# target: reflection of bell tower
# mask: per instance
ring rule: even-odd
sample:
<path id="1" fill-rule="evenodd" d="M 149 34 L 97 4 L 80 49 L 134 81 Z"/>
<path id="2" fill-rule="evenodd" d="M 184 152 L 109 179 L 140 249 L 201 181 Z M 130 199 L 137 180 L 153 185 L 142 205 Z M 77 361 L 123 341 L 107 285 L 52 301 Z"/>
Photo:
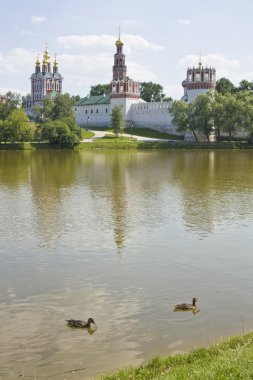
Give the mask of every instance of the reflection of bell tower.
<path id="1" fill-rule="evenodd" d="M 112 215 L 114 223 L 114 239 L 118 247 L 119 248 L 123 247 L 125 236 L 126 211 L 125 186 L 125 177 L 124 179 L 125 168 L 121 159 L 120 153 L 115 159 L 112 166 L 112 192 L 111 196 L 112 208 Z"/>

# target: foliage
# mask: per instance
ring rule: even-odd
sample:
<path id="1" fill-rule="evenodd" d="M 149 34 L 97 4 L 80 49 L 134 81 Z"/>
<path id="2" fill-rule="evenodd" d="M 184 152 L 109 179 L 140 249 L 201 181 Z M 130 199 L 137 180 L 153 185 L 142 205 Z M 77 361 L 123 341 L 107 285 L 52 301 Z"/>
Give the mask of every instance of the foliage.
<path id="1" fill-rule="evenodd" d="M 178 127 L 178 131 L 181 132 L 186 132 L 187 130 L 191 131 L 194 135 L 197 142 L 198 142 L 197 131 L 197 127 L 195 113 L 194 104 L 192 103 L 187 103 L 183 101 L 173 101 L 172 105 L 169 111 L 172 116 L 172 123 L 173 123 Z"/>
<path id="2" fill-rule="evenodd" d="M 119 105 L 115 105 L 113 109 L 112 108 L 111 121 L 111 126 L 115 135 L 118 136 L 118 134 L 123 132 L 124 128 L 124 119 L 122 113 L 121 108 Z"/>
<path id="3" fill-rule="evenodd" d="M 110 93 L 110 84 L 96 84 L 98 85 L 91 86 L 90 92 L 90 96 L 101 95 L 109 95 Z"/>
<path id="4" fill-rule="evenodd" d="M 18 142 L 22 143 L 25 141 L 32 141 L 34 134 L 34 130 L 33 126 L 29 121 L 27 114 L 21 109 L 13 109 L 5 120 L 0 122 L 0 141 L 9 142 L 13 142 L 11 143 Z"/>
<path id="5" fill-rule="evenodd" d="M 196 128 L 197 131 L 204 134 L 206 136 L 208 143 L 209 141 L 209 137 L 213 128 L 212 114 L 213 104 L 213 100 L 211 92 L 206 94 L 203 94 L 198 96 L 194 101 L 192 104 L 194 116 L 194 121 Z"/>
<path id="6" fill-rule="evenodd" d="M 140 85 L 141 86 L 140 95 L 141 99 L 142 99 L 147 102 L 162 102 L 166 96 L 163 92 L 163 87 L 159 84 L 151 82 L 141 82 Z"/>
<path id="7" fill-rule="evenodd" d="M 8 117 L 11 112 L 12 111 L 20 107 L 22 102 L 22 98 L 20 94 L 14 93 L 10 91 L 8 92 L 7 92 L 5 96 L 6 98 L 4 102 L 0 102 L 0 120 L 4 120 Z"/>
<path id="8" fill-rule="evenodd" d="M 223 94 L 223 95 L 227 93 L 233 93 L 235 91 L 235 87 L 233 83 L 228 79 L 224 77 L 221 77 L 216 83 L 216 91 L 219 93 Z"/>
<path id="9" fill-rule="evenodd" d="M 239 84 L 239 88 L 238 86 L 237 91 L 247 91 L 252 92 L 253 90 L 253 82 L 248 81 L 246 80 L 242 80 Z"/>
<path id="10" fill-rule="evenodd" d="M 41 135 L 43 139 L 48 140 L 52 145 L 56 145 L 61 147 L 62 148 L 72 148 L 79 143 L 80 139 L 80 136 L 70 129 L 67 123 L 63 118 L 62 120 L 52 120 L 47 122 L 43 124 L 41 131 Z"/>
<path id="11" fill-rule="evenodd" d="M 233 135 L 243 130 L 247 131 L 251 139 L 253 136 L 253 93 L 246 91 L 241 91 L 232 93 L 228 92 L 224 93 L 224 94 L 217 92 L 213 95 L 212 93 L 203 94 L 199 96 L 190 104 L 180 101 L 174 101 L 170 110 L 169 111 L 172 116 L 172 122 L 177 125 L 179 131 L 185 131 L 189 130 L 193 132 L 197 142 L 197 134 L 205 134 L 207 141 L 209 141 L 209 137 L 212 131 L 215 129 L 218 142 L 220 139 L 221 133 L 227 133 L 230 141 Z"/>

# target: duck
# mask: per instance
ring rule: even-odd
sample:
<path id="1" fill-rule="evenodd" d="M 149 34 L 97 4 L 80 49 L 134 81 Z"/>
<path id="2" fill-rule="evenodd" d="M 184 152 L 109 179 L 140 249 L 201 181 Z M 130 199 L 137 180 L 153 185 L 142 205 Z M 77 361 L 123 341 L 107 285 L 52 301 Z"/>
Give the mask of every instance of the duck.
<path id="1" fill-rule="evenodd" d="M 196 301 L 197 303 L 198 299 L 194 297 L 192 301 L 192 304 L 185 303 L 179 304 L 175 306 L 174 311 L 181 311 L 179 310 L 185 311 L 189 310 L 193 311 L 197 310 Z"/>
<path id="2" fill-rule="evenodd" d="M 89 318 L 87 322 L 80 320 L 73 320 L 75 319 L 66 320 L 68 326 L 78 328 L 88 328 L 88 330 L 91 326 L 91 324 L 97 325 L 96 324 L 93 318 Z"/>

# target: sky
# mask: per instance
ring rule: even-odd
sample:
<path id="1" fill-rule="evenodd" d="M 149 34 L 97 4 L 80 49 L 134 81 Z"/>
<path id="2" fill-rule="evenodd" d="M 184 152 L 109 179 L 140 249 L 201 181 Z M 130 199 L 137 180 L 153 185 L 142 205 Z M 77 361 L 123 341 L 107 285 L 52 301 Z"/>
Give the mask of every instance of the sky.
<path id="1" fill-rule="evenodd" d="M 253 0 L 247 0 L 152 0 L 70 0 L 44 0 L 39 2 L 27 0 L 10 0 L 1 2 L 0 11 L 0 95 L 10 90 L 24 95 L 30 92 L 30 76 L 34 71 L 36 58 L 39 53 L 41 59 L 47 43 L 51 59 L 56 53 L 60 71 L 64 78 L 62 91 L 83 97 L 89 93 L 90 86 L 111 81 L 112 75 L 113 56 L 116 50 L 115 42 L 118 37 L 119 26 L 126 56 L 127 75 L 136 81 L 151 81 L 162 85 L 167 96 L 178 99 L 184 94 L 181 82 L 185 79 L 187 66 L 197 66 L 200 59 L 204 66 L 216 67 L 217 78 L 226 77 L 236 85 L 243 79 L 253 81 Z"/>

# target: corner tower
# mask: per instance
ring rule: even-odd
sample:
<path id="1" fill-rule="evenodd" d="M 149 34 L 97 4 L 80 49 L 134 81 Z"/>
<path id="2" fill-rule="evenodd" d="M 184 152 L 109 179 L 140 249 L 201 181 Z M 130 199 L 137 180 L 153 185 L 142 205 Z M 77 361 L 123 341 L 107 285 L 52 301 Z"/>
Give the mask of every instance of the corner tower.
<path id="1" fill-rule="evenodd" d="M 198 67 L 194 67 L 190 68 L 188 66 L 187 73 L 187 77 L 182 83 L 184 90 L 184 95 L 181 100 L 188 102 L 192 102 L 195 98 L 201 94 L 205 93 L 210 90 L 215 88 L 216 84 L 216 72 L 215 68 L 211 67 L 204 68 L 200 60 Z"/>

